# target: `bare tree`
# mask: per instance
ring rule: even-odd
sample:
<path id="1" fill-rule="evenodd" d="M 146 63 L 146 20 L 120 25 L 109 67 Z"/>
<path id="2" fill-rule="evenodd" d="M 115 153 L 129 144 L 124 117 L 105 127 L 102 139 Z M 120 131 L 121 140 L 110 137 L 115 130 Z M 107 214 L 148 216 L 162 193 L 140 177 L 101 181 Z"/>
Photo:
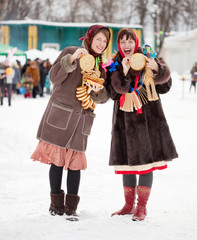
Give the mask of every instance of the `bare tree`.
<path id="1" fill-rule="evenodd" d="M 11 1 L 13 0 L 7 0 L 5 5 L 5 9 L 4 16 L 3 20 L 7 20 L 11 19 L 16 20 L 17 18 L 17 13 L 16 8 L 17 10 L 16 6 L 17 8 L 17 1 L 15 0 Z"/>
<path id="2" fill-rule="evenodd" d="M 169 31 L 175 30 L 180 19 L 181 4 L 180 4 L 182 0 L 154 0 L 152 3 L 152 8 L 156 10 L 149 15 L 151 15 L 154 27 L 155 37 L 155 48 L 159 55 L 159 53 L 163 45 L 164 39 L 167 35 L 166 33 L 171 32 Z"/>
<path id="3" fill-rule="evenodd" d="M 15 0 L 6 0 L 4 6 L 4 13 L 3 20 L 22 20 L 30 13 L 32 4 L 34 3 L 34 0 Z"/>
<path id="4" fill-rule="evenodd" d="M 186 0 L 182 2 L 182 13 L 184 25 L 186 26 L 186 30 L 192 29 L 197 27 L 197 0 Z"/>
<path id="5" fill-rule="evenodd" d="M 118 7 L 118 3 L 116 1 L 110 0 L 84 0 L 84 1 L 92 13 L 91 18 L 92 21 L 95 22 L 115 22 L 116 16 L 116 11 L 118 10 L 117 5 Z"/>
<path id="6" fill-rule="evenodd" d="M 0 20 L 2 20 L 3 19 L 5 6 L 7 2 L 7 0 L 0 0 Z"/>
<path id="7" fill-rule="evenodd" d="M 18 2 L 17 5 L 17 20 L 22 20 L 26 18 L 30 13 L 32 8 L 30 2 L 29 2 L 25 0 L 20 0 L 22 1 L 16 1 Z M 31 2 L 33 2 L 32 0 Z"/>
<path id="8" fill-rule="evenodd" d="M 79 2 L 81 1 L 75 0 L 70 0 L 70 20 L 71 22 L 75 22 L 76 21 L 76 17 L 81 3 Z"/>
<path id="9" fill-rule="evenodd" d="M 137 13 L 139 17 L 139 24 L 143 26 L 145 25 L 145 17 L 146 19 L 148 12 L 149 14 L 148 10 L 148 6 L 149 0 L 138 0 L 137 2 L 136 0 L 135 6 L 135 10 Z"/>
<path id="10" fill-rule="evenodd" d="M 33 16 L 34 19 L 40 19 L 41 11 L 41 4 L 40 2 L 36 3 L 35 8 L 35 10 Z"/>
<path id="11" fill-rule="evenodd" d="M 161 34 L 159 36 L 158 50 L 160 51 L 164 41 L 165 35 L 166 32 L 170 32 L 173 27 L 176 27 L 177 23 L 177 22 L 179 19 L 179 10 L 180 4 L 179 6 L 180 0 L 175 0 L 173 1 L 169 1 L 163 2 L 165 1 L 160 2 L 159 5 L 160 13 L 158 18 L 159 32 L 159 34 L 161 30 Z"/>
<path id="12" fill-rule="evenodd" d="M 46 0 L 45 5 L 43 9 L 42 10 L 43 12 L 45 7 L 45 10 L 47 7 L 46 14 L 46 20 L 49 21 L 51 20 L 51 14 L 53 11 L 52 12 L 52 7 L 54 0 Z"/>

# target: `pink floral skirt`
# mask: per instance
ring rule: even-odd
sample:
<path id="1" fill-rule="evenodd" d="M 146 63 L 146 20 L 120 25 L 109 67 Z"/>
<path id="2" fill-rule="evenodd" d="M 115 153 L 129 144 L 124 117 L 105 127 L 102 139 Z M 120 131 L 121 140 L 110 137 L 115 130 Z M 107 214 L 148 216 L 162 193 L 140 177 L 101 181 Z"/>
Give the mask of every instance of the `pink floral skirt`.
<path id="1" fill-rule="evenodd" d="M 62 148 L 51 144 L 40 140 L 35 150 L 30 158 L 34 161 L 39 161 L 43 163 L 50 164 L 54 163 L 53 164 L 59 167 L 63 166 L 65 170 L 68 168 L 72 170 L 85 170 L 87 167 L 87 162 L 86 157 L 84 152 L 80 152 L 72 150 L 68 148 Z"/>

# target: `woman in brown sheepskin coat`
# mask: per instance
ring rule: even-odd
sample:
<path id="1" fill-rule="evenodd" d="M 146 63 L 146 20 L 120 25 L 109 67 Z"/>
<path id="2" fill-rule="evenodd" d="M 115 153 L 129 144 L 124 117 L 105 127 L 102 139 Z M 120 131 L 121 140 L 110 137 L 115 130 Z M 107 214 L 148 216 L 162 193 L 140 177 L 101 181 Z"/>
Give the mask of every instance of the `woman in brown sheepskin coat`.
<path id="1" fill-rule="evenodd" d="M 140 221 L 145 219 L 146 211 L 146 205 L 150 194 L 153 177 L 153 171 L 167 168 L 167 162 L 178 157 L 169 129 L 162 107 L 161 101 L 158 96 L 158 100 L 150 101 L 144 97 L 147 94 L 140 95 L 140 89 L 147 90 L 143 82 L 144 70 L 136 72 L 130 68 L 129 59 L 133 53 L 143 53 L 142 49 L 138 47 L 138 39 L 136 34 L 130 29 L 123 29 L 119 31 L 117 42 L 119 51 L 113 59 L 113 62 L 108 69 L 108 77 L 105 84 L 105 88 L 110 98 L 114 99 L 114 105 L 112 125 L 112 133 L 110 159 L 109 164 L 115 166 L 115 174 L 123 174 L 123 182 L 125 199 L 126 203 L 122 209 L 111 215 L 117 215 L 134 214 L 132 219 Z M 157 59 L 149 58 L 145 66 L 151 68 L 154 74 L 154 79 L 157 95 L 166 93 L 170 90 L 172 82 L 169 69 L 164 63 L 160 63 Z M 140 104 L 135 108 L 135 103 L 133 103 L 133 110 L 130 103 L 130 110 L 124 107 L 127 96 L 133 96 Z M 138 198 L 137 206 L 135 206 L 135 198 L 137 192 Z M 137 185 L 136 175 L 139 175 L 139 182 Z"/>
<path id="2" fill-rule="evenodd" d="M 94 59 L 92 69 L 99 70 L 102 78 L 105 78 L 106 74 L 102 66 L 102 54 L 109 44 L 110 36 L 109 28 L 99 25 L 92 25 L 88 30 L 83 40 L 83 47 L 71 46 L 64 48 L 63 50 L 51 67 L 49 74 L 51 82 L 54 84 L 53 90 L 47 106 L 40 123 L 37 134 L 39 141 L 38 145 L 33 153 L 31 157 L 34 161 L 38 161 L 51 165 L 49 171 L 50 191 L 51 203 L 49 209 L 51 215 L 61 215 L 65 214 L 71 216 L 76 216 L 76 211 L 80 199 L 78 193 L 80 182 L 81 170 L 85 170 L 87 166 L 86 156 L 85 153 L 88 140 L 95 117 L 94 109 L 89 107 L 83 108 L 82 103 L 76 95 L 76 89 L 81 87 L 83 81 L 83 77 L 80 62 L 80 58 L 87 54 L 91 54 L 91 59 Z M 67 170 L 67 194 L 61 189 L 63 173 L 63 169 Z M 84 92 L 81 94 L 84 96 Z"/>

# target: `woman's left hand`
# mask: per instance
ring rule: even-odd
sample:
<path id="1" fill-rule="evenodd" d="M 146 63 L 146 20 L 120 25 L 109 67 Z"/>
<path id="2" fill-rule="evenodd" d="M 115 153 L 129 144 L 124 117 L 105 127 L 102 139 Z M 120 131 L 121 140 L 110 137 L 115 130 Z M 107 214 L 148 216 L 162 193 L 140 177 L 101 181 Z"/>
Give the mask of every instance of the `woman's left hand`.
<path id="1" fill-rule="evenodd" d="M 92 84 L 87 83 L 86 84 L 89 88 L 89 92 L 92 91 L 96 92 L 94 93 L 99 93 L 100 90 L 103 89 L 103 85 L 101 86 L 96 83 L 90 83 Z"/>
<path id="2" fill-rule="evenodd" d="M 158 74 L 159 68 L 159 67 L 155 60 L 152 58 L 147 58 L 146 56 L 147 64 L 146 62 L 146 67 L 148 67 L 157 72 Z"/>

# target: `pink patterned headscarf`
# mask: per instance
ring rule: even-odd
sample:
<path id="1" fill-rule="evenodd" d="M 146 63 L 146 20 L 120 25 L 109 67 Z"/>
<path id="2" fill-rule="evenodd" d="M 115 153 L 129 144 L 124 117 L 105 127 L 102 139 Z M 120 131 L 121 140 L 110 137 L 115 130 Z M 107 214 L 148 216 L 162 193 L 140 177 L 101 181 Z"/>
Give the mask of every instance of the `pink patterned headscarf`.
<path id="1" fill-rule="evenodd" d="M 94 56 L 96 57 L 100 55 L 100 54 L 95 53 L 92 49 L 91 46 L 94 36 L 99 32 L 103 30 L 104 30 L 103 32 L 105 35 L 107 39 L 107 44 L 105 49 L 104 50 L 107 48 L 110 40 L 110 32 L 109 28 L 102 25 L 92 25 L 88 30 L 85 35 L 85 36 L 79 39 L 80 40 L 84 40 L 84 41 L 86 44 L 90 53 Z M 108 32 L 108 34 L 105 33 Z"/>

